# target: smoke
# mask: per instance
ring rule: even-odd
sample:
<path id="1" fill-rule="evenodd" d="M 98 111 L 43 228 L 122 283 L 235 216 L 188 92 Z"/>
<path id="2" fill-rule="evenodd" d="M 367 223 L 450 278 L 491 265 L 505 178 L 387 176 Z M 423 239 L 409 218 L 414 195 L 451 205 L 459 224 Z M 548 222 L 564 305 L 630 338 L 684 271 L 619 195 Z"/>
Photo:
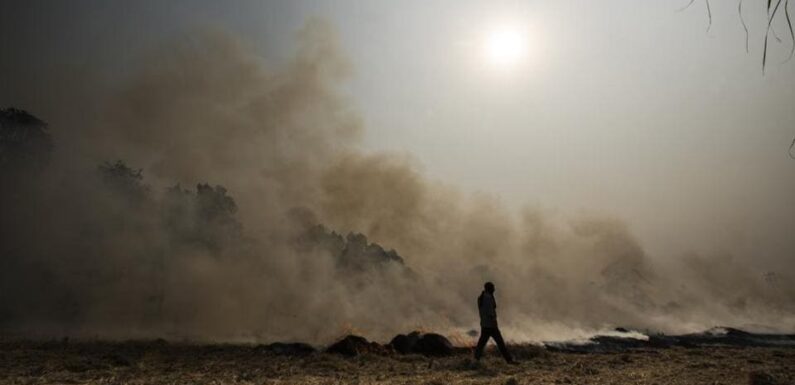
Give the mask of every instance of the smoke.
<path id="1" fill-rule="evenodd" d="M 304 340 L 321 344 L 351 330 L 380 340 L 416 328 L 453 333 L 478 327 L 475 297 L 486 280 L 496 282 L 499 318 L 509 340 L 534 340 L 573 337 L 618 325 L 679 333 L 722 325 L 795 329 L 795 282 L 790 276 L 754 266 L 748 256 L 717 253 L 713 255 L 649 256 L 621 219 L 592 215 L 569 218 L 530 208 L 514 214 L 490 196 L 470 196 L 422 176 L 405 157 L 361 152 L 357 144 L 364 126 L 338 89 L 352 72 L 328 25 L 314 19 L 298 34 L 298 50 L 286 66 L 273 67 L 233 35 L 205 29 L 157 49 L 121 87 L 100 87 L 91 81 L 41 101 L 41 118 L 49 122 L 56 149 L 47 168 L 3 174 L 0 288 L 0 329 L 35 335 L 71 335 L 121 338 L 162 336 L 206 340 Z"/>

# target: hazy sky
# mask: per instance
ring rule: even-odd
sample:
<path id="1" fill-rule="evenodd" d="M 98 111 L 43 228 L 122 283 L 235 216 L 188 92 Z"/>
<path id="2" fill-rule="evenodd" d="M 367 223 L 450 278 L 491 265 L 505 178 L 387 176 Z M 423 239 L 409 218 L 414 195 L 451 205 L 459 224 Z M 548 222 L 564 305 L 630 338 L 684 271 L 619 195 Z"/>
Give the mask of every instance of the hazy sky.
<path id="1" fill-rule="evenodd" d="M 338 30 L 340 43 L 355 71 L 343 90 L 362 117 L 366 127 L 363 146 L 368 150 L 406 154 L 427 176 L 446 184 L 495 196 L 512 208 L 528 205 L 559 213 L 599 212 L 625 219 L 652 253 L 679 253 L 694 249 L 752 248 L 761 255 L 795 251 L 795 162 L 786 155 L 795 132 L 795 61 L 781 65 L 792 46 L 783 23 L 776 29 L 783 42 L 772 39 L 769 66 L 764 76 L 760 70 L 765 6 L 762 1 L 745 1 L 746 20 L 750 30 L 750 54 L 745 52 L 745 38 L 735 2 L 712 2 L 713 23 L 709 32 L 706 8 L 701 0 L 679 13 L 687 1 L 472 1 L 450 0 L 420 1 L 103 1 L 12 1 L 0 5 L 0 106 L 17 105 L 41 116 L 38 103 L 49 95 L 46 88 L 23 91 L 1 85 L 11 79 L 38 84 L 63 68 L 83 69 L 112 83 L 130 73 L 142 55 L 160 43 L 208 25 L 226 29 L 240 35 L 276 67 L 294 49 L 295 33 L 311 16 L 326 19 Z M 489 31 L 506 26 L 519 29 L 526 44 L 526 55 L 511 67 L 490 65 L 481 43 Z"/>

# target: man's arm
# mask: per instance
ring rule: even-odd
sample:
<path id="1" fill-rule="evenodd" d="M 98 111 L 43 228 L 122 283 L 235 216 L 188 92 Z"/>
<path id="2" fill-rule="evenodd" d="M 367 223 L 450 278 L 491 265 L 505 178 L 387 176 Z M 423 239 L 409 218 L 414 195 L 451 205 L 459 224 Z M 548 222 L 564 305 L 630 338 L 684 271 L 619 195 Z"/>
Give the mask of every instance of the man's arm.
<path id="1" fill-rule="evenodd" d="M 487 314 L 488 314 L 495 319 L 496 319 L 497 314 L 496 313 L 496 301 L 493 296 L 489 296 L 489 301 L 487 309 Z"/>

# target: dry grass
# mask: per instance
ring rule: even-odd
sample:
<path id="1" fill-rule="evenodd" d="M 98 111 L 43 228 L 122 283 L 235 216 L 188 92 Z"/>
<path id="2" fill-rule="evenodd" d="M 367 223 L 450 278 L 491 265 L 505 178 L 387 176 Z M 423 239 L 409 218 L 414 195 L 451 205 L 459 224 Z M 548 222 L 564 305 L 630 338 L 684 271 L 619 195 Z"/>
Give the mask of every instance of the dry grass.
<path id="1" fill-rule="evenodd" d="M 274 355 L 247 345 L 203 345 L 156 343 L 45 343 L 0 341 L 0 384 L 233 384 L 423 384 L 432 385 L 455 384 L 491 384 L 508 385 L 533 384 L 795 384 L 795 348 L 737 348 L 731 347 L 650 349 L 618 354 L 580 354 L 553 352 L 534 346 L 513 346 L 514 354 L 521 360 L 518 366 L 507 365 L 492 351 L 480 362 L 474 362 L 465 351 L 447 358 L 428 358 L 416 355 L 398 356 L 364 355 L 352 358 L 322 353 L 299 357 Z"/>

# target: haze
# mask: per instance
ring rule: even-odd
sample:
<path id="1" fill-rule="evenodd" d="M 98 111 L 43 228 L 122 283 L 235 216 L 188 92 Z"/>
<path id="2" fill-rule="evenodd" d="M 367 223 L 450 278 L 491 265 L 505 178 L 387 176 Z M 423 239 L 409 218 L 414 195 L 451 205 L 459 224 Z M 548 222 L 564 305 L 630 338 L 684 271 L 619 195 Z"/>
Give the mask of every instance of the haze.
<path id="1" fill-rule="evenodd" d="M 5 1 L 0 12 L 0 107 L 15 106 L 48 122 L 60 157 L 74 166 L 124 158 L 159 188 L 177 181 L 189 185 L 208 181 L 226 186 L 239 205 L 241 221 L 250 234 L 280 233 L 280 224 L 261 219 L 295 206 L 310 207 L 325 224 L 340 232 L 361 231 L 387 248 L 395 248 L 417 272 L 436 272 L 433 290 L 444 293 L 447 276 L 481 277 L 467 269 L 485 264 L 492 269 L 481 275 L 500 281 L 500 269 L 532 269 L 521 262 L 528 252 L 534 255 L 531 265 L 584 283 L 567 305 L 583 304 L 590 270 L 571 261 L 624 248 L 648 260 L 662 283 L 650 292 L 685 307 L 682 314 L 700 306 L 673 299 L 683 273 L 680 262 L 697 255 L 706 272 L 729 261 L 737 266 L 713 277 L 720 286 L 745 285 L 774 271 L 781 276 L 780 292 L 759 295 L 761 286 L 743 291 L 743 308 L 661 320 L 662 307 L 648 318 L 633 308 L 614 321 L 679 330 L 721 321 L 793 330 L 795 236 L 795 162 L 786 151 L 795 134 L 795 62 L 785 62 L 790 50 L 785 24 L 780 25 L 781 43 L 773 39 L 765 73 L 761 65 L 766 10 L 761 3 L 746 6 L 750 51 L 745 52 L 745 36 L 734 2 L 712 4 L 712 27 L 700 1 L 678 13 L 686 1 L 339 1 L 152 1 L 118 2 L 80 0 L 67 2 Z M 267 84 L 300 61 L 307 26 L 322 25 L 321 31 L 308 34 L 332 41 L 306 51 L 333 62 L 320 67 L 319 84 L 300 88 L 312 94 L 278 94 L 309 103 L 298 122 L 271 122 L 299 127 L 261 141 L 248 139 L 248 123 L 273 116 L 261 109 L 239 119 L 226 113 L 246 95 L 257 94 L 257 80 Z M 515 300 L 513 331 L 529 338 L 545 337 L 559 330 L 552 317 L 533 313 L 542 308 L 569 321 L 567 327 L 597 328 L 612 321 L 607 313 L 587 323 L 585 312 L 538 307 L 539 296 L 555 288 L 537 289 L 531 297 L 520 301 L 522 278 L 508 278 L 505 295 Z M 481 283 L 452 278 L 451 291 L 430 302 L 456 315 L 442 321 L 445 327 L 465 328 L 471 317 L 462 309 Z M 201 112 L 174 102 L 175 115 L 168 113 L 172 101 L 202 97 L 207 88 L 177 89 L 162 72 L 199 80 L 206 69 L 214 87 Z M 395 198 L 383 189 L 415 188 L 425 203 L 400 220 L 400 209 L 371 214 Z M 324 185 L 349 178 L 377 197 L 369 206 L 355 207 L 343 187 L 317 193 L 313 179 Z M 593 222 L 622 241 L 594 251 L 563 234 L 590 235 Z M 560 265 L 540 261 L 546 242 L 530 244 L 521 236 L 528 226 L 555 239 L 552 255 L 566 255 Z M 227 39 L 240 43 L 205 62 L 191 63 L 193 49 L 228 47 Z M 460 246 L 467 225 L 486 227 L 483 242 Z M 355 152 L 355 158 L 344 157 L 332 181 L 322 164 L 340 152 Z M 135 120 L 136 107 L 162 101 L 162 109 L 151 118 Z M 228 140 L 197 136 L 214 123 L 239 151 L 217 144 Z M 216 323 L 194 327 L 196 335 L 227 336 Z M 549 333 L 520 330 L 528 319 L 544 324 Z M 294 335 L 306 338 L 327 338 L 316 325 Z M 502 29 L 504 46 L 484 46 L 490 35 Z M 302 134 L 315 124 L 331 126 L 321 134 Z M 216 95 L 223 99 L 220 116 L 211 112 Z M 177 153 L 169 145 L 185 139 L 191 144 Z M 355 322 L 357 311 L 349 310 L 339 322 Z M 460 256 L 469 267 L 449 267 Z M 380 159 L 375 171 L 365 171 L 372 159 Z M 205 151 L 225 155 L 208 158 L 197 155 Z M 721 290 L 704 289 L 713 300 Z M 454 256 L 464 247 L 474 255 Z M 260 167 L 240 168 L 250 162 L 261 162 Z M 559 285 L 550 279 L 532 285 Z M 263 195 L 277 183 L 281 191 Z M 419 314 L 407 323 L 423 323 Z M 312 311 L 332 310 L 313 304 Z"/>

